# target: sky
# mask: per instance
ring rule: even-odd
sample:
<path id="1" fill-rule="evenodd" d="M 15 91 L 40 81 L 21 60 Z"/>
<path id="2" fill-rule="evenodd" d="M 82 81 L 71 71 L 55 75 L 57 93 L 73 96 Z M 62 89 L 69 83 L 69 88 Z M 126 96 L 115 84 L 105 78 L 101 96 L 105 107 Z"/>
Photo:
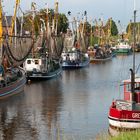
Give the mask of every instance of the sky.
<path id="1" fill-rule="evenodd" d="M 134 2 L 135 1 L 136 5 L 135 7 L 137 11 L 137 21 L 140 21 L 140 0 L 62 0 L 58 0 L 59 4 L 59 10 L 62 14 L 63 13 L 67 14 L 68 11 L 71 11 L 71 15 L 75 17 L 76 16 L 78 16 L 79 12 L 81 16 L 84 12 L 85 11 L 87 11 L 88 20 L 93 20 L 97 19 L 102 18 L 104 22 L 109 18 L 112 17 L 115 22 L 118 23 L 118 20 L 120 20 L 122 28 L 125 28 L 127 24 L 128 24 L 130 20 L 133 20 Z M 53 9 L 55 0 L 20 0 L 20 6 L 23 11 L 25 11 L 29 10 L 31 6 L 31 2 L 35 2 L 37 4 L 37 8 L 39 9 L 44 8 L 46 7 L 46 3 L 48 4 L 51 9 L 52 7 Z M 14 6 L 15 0 L 3 0 L 2 4 L 3 6 L 3 11 L 8 15 L 12 15 L 14 11 Z"/>

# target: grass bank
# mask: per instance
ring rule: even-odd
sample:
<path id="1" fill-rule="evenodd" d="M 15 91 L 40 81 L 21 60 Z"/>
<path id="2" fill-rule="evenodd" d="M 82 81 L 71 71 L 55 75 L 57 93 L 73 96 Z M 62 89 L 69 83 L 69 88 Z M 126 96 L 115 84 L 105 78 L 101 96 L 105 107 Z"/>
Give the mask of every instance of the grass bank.
<path id="1" fill-rule="evenodd" d="M 117 136 L 113 137 L 109 137 L 109 139 L 107 140 L 140 140 L 140 130 L 136 130 L 134 131 L 122 132 Z"/>
<path id="2" fill-rule="evenodd" d="M 121 132 L 116 136 L 111 136 L 107 134 L 101 134 L 96 137 L 95 140 L 140 140 L 140 130 L 137 130 L 133 131 Z"/>

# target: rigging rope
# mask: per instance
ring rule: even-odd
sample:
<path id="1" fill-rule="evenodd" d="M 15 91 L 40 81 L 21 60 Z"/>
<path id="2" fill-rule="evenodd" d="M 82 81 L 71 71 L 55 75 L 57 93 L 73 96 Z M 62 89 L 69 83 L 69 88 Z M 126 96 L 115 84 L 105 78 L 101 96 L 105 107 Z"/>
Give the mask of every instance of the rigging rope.
<path id="1" fill-rule="evenodd" d="M 27 55 L 23 55 L 25 56 L 20 59 L 16 58 L 13 54 L 9 46 L 9 43 L 7 39 L 6 40 L 6 46 L 7 52 L 13 60 L 19 62 L 23 62 L 27 57 L 30 53 L 34 45 L 34 40 L 32 39 L 33 41 L 32 46 L 31 44 L 30 48 L 26 54 Z M 7 38 L 7 37 L 6 36 L 6 38 Z M 8 57 L 9 57 L 9 56 L 8 55 Z"/>
<path id="2" fill-rule="evenodd" d="M 136 74 L 137 73 L 140 67 L 140 64 L 139 64 L 136 70 Z"/>
<path id="3" fill-rule="evenodd" d="M 34 39 L 30 36 L 22 36 L 8 35 L 8 25 L 9 27 L 8 23 L 7 18 L 8 17 L 4 16 L 4 20 L 6 25 L 6 30 L 5 34 L 7 35 L 3 35 L 3 38 L 6 40 L 6 44 L 4 48 L 5 48 L 7 55 L 8 58 L 10 63 L 13 64 L 15 60 L 17 62 L 18 62 L 22 63 L 21 62 L 25 61 L 25 60 L 30 53 L 34 45 Z M 26 38 L 31 38 L 32 41 L 32 45 L 30 47 L 28 51 L 23 57 L 19 59 L 15 57 L 10 48 L 9 41 L 9 37 L 15 37 L 19 39 L 23 39 L 23 38 L 26 39 L 24 38 L 28 39 Z M 21 40 L 20 41 L 20 47 L 21 45 Z M 20 9 L 21 11 L 21 8 Z"/>
<path id="4" fill-rule="evenodd" d="M 62 42 L 60 42 L 59 46 L 61 46 L 60 48 L 60 52 L 57 48 L 58 48 L 58 45 L 57 46 L 56 43 L 58 44 L 57 40 L 57 38 L 53 38 L 54 42 L 54 47 L 57 57 L 60 57 L 63 50 L 64 45 L 63 44 L 64 41 L 62 39 Z"/>

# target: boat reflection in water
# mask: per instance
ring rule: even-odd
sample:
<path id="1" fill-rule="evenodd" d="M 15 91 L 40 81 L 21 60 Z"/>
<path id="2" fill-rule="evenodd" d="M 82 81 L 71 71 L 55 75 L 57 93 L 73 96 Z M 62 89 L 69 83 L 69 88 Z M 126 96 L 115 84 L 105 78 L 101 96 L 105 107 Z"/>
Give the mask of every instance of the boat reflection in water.
<path id="1" fill-rule="evenodd" d="M 25 92 L 24 94 L 20 94 L 11 98 L 0 102 L 0 140 L 12 139 L 16 140 L 21 139 L 51 139 L 60 139 L 56 137 L 60 137 L 59 132 L 60 131 L 58 119 L 58 114 L 61 104 L 61 94 L 59 91 L 59 87 L 61 91 L 61 86 L 59 86 L 59 80 L 54 80 L 47 82 L 41 82 L 43 83 L 37 82 L 31 86 L 30 85 L 25 87 Z M 30 95 L 26 93 L 29 89 L 30 91 Z M 50 92 L 46 89 L 50 87 Z M 37 86 L 39 88 L 34 88 Z M 56 93 L 56 88 L 58 89 Z M 43 91 L 47 91 L 46 93 Z"/>

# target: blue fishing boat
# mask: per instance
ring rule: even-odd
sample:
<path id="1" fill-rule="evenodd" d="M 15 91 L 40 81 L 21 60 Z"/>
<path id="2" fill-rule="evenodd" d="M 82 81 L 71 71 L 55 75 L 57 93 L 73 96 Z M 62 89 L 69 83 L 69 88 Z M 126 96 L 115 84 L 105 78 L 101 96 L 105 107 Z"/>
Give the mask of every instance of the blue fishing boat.
<path id="1" fill-rule="evenodd" d="M 62 68 L 65 69 L 69 69 L 74 68 L 72 69 L 82 68 L 88 66 L 90 62 L 89 56 L 87 52 L 87 49 L 86 36 L 84 32 L 84 26 L 86 21 L 86 17 L 85 16 L 85 20 L 82 24 L 84 25 L 80 28 L 79 29 L 80 24 L 78 20 L 76 20 L 73 22 L 70 23 L 72 24 L 76 24 L 71 26 L 73 27 L 72 28 L 67 30 L 67 34 L 65 36 L 64 43 L 64 47 L 61 57 L 62 55 Z M 73 28 L 74 26 L 76 27 L 76 32 Z"/>
<path id="2" fill-rule="evenodd" d="M 63 60 L 62 63 L 62 68 L 65 69 L 73 69 L 82 68 L 88 66 L 90 61 L 89 57 L 87 53 L 83 53 L 78 50 L 74 49 L 72 50 L 74 51 L 68 52 L 63 52 L 62 55 Z"/>

